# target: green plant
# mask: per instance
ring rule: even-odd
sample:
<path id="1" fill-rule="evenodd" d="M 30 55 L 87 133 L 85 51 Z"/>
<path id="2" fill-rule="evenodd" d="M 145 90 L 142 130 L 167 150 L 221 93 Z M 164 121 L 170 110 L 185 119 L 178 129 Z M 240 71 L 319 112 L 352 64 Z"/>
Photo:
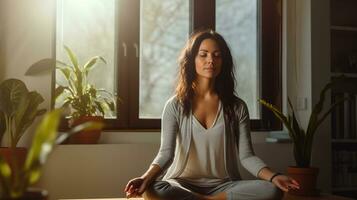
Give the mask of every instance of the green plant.
<path id="1" fill-rule="evenodd" d="M 314 136 L 317 129 L 320 125 L 334 108 L 341 103 L 347 99 L 341 99 L 335 103 L 331 105 L 329 109 L 320 117 L 319 116 L 322 111 L 325 98 L 326 91 L 332 87 L 336 84 L 340 84 L 340 81 L 332 81 L 327 84 L 323 89 L 320 94 L 319 100 L 313 108 L 308 124 L 307 130 L 302 129 L 297 120 L 294 109 L 289 98 L 288 100 L 289 106 L 291 110 L 291 114 L 285 115 L 280 111 L 273 105 L 261 99 L 258 100 L 261 104 L 270 110 L 285 126 L 288 130 L 289 135 L 293 142 L 293 150 L 296 163 L 298 167 L 310 167 L 312 148 Z"/>
<path id="2" fill-rule="evenodd" d="M 61 143 L 70 136 L 84 129 L 88 130 L 101 129 L 103 125 L 102 123 L 98 123 L 88 122 L 75 127 L 68 132 L 56 138 L 58 125 L 60 120 L 61 110 L 57 109 L 46 114 L 35 131 L 34 139 L 27 155 L 24 166 L 18 166 L 19 171 L 11 171 L 10 165 L 0 156 L 0 178 L 1 188 L 0 199 L 13 199 L 21 197 L 29 186 L 31 186 L 39 180 L 41 173 L 41 169 L 45 162 L 54 145 Z"/>
<path id="3" fill-rule="evenodd" d="M 35 91 L 29 91 L 26 86 L 21 80 L 15 79 L 7 79 L 0 84 L 0 142 L 4 135 L 8 133 L 9 143 L 10 147 L 16 147 L 17 143 L 28 128 L 33 122 L 36 117 L 45 113 L 46 109 L 38 109 L 39 105 L 44 101 L 43 97 Z"/>
<path id="4" fill-rule="evenodd" d="M 84 116 L 104 115 L 107 110 L 115 111 L 115 106 L 114 99 L 112 94 L 103 89 L 96 89 L 94 85 L 90 84 L 88 81 L 88 75 L 93 68 L 95 67 L 98 60 L 103 61 L 101 62 L 106 63 L 105 59 L 99 56 L 96 56 L 90 59 L 83 67 L 78 64 L 77 56 L 73 53 L 71 49 L 65 46 L 65 50 L 70 61 L 71 61 L 71 65 L 65 63 L 57 60 L 57 65 L 56 69 L 60 71 L 64 77 L 67 82 L 67 85 L 60 85 L 56 88 L 55 93 L 55 98 L 62 96 L 64 100 L 62 107 L 70 106 L 74 110 L 71 114 L 71 118 L 74 119 Z"/>

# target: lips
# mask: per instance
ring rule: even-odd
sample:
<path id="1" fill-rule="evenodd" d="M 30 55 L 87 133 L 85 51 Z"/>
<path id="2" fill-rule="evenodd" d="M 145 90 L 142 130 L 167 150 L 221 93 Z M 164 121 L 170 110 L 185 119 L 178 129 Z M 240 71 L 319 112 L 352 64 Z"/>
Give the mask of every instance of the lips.
<path id="1" fill-rule="evenodd" d="M 204 66 L 204 70 L 215 70 L 215 67 L 213 65 L 209 65 L 205 67 Z"/>

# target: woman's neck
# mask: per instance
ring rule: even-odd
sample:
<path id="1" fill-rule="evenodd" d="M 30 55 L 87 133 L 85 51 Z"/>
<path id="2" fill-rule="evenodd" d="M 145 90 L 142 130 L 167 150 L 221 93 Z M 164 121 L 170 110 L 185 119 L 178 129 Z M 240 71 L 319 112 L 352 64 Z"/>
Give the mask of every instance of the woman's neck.
<path id="1" fill-rule="evenodd" d="M 197 79 L 194 84 L 195 84 L 194 89 L 196 97 L 204 98 L 209 97 L 213 95 L 216 95 L 216 92 L 214 86 L 214 80 L 212 79 Z"/>

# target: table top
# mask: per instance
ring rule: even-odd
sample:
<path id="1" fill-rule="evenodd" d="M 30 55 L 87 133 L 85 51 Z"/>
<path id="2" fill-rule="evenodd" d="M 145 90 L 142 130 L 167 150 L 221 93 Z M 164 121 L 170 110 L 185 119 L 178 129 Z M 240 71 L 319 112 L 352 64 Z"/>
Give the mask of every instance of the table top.
<path id="1" fill-rule="evenodd" d="M 129 199 L 125 198 L 88 198 L 84 199 L 58 199 L 61 200 L 129 200 Z M 130 199 L 131 200 L 144 200 L 144 198 L 130 198 Z"/>
<path id="2" fill-rule="evenodd" d="M 325 194 L 321 194 L 318 196 L 311 197 L 307 196 L 299 196 L 291 195 L 287 193 L 285 193 L 283 200 L 354 200 L 351 198 L 345 197 L 333 195 Z"/>
<path id="3" fill-rule="evenodd" d="M 322 194 L 318 196 L 314 197 L 302 196 L 298 196 L 292 195 L 285 193 L 283 200 L 354 200 L 351 198 L 343 197 L 334 195 Z M 126 198 L 88 198 L 86 199 L 60 199 L 63 200 L 129 200 Z M 130 200 L 144 200 L 144 198 L 130 198 Z"/>

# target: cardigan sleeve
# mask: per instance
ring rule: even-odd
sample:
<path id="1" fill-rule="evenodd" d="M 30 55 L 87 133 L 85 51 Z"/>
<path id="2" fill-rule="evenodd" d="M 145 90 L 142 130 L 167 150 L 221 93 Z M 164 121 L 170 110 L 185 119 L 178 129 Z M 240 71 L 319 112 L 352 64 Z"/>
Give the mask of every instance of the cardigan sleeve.
<path id="1" fill-rule="evenodd" d="M 250 131 L 250 120 L 247 106 L 244 101 L 241 100 L 242 103 L 240 105 L 238 109 L 239 125 L 239 156 L 242 166 L 247 170 L 253 175 L 257 177 L 260 170 L 265 167 L 267 166 L 260 158 L 255 155 L 252 145 Z"/>
<path id="2" fill-rule="evenodd" d="M 162 115 L 161 126 L 161 139 L 160 148 L 157 154 L 152 163 L 158 165 L 164 172 L 172 162 L 174 157 L 174 153 L 176 144 L 176 135 L 178 131 L 178 111 L 176 106 L 175 105 L 175 100 L 176 99 L 172 98 L 166 102 Z"/>

